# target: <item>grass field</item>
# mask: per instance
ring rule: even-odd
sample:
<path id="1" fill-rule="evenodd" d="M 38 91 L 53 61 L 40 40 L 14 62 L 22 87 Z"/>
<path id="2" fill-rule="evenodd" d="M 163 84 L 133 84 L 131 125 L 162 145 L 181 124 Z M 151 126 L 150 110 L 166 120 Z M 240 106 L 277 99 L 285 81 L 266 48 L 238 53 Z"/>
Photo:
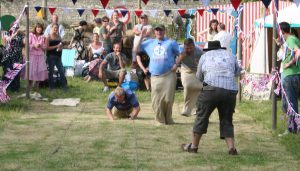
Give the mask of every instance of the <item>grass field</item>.
<path id="1" fill-rule="evenodd" d="M 219 139 L 219 127 L 217 113 L 212 114 L 208 132 L 200 143 L 199 154 L 190 154 L 182 152 L 179 147 L 181 143 L 190 142 L 192 128 L 194 116 L 186 118 L 179 115 L 182 105 L 182 91 L 176 91 L 176 102 L 173 109 L 173 114 L 176 124 L 168 126 L 155 126 L 153 119 L 154 115 L 150 103 L 150 92 L 137 91 L 142 109 L 138 120 L 133 121 L 125 120 L 108 121 L 105 114 L 105 106 L 108 93 L 101 93 L 102 85 L 98 82 L 85 83 L 78 78 L 70 78 L 69 82 L 70 88 L 67 92 L 58 90 L 51 92 L 47 89 L 41 89 L 40 93 L 48 99 L 74 97 L 82 99 L 78 107 L 54 107 L 45 102 L 22 99 L 16 99 L 16 96 L 25 91 L 23 86 L 20 93 L 10 93 L 12 99 L 10 103 L 0 105 L 0 170 L 169 170 L 300 170 L 300 135 L 291 134 L 281 137 L 276 136 L 285 130 L 285 121 L 279 119 L 277 131 L 271 131 L 271 102 L 246 101 L 238 104 L 234 116 L 235 133 L 237 148 L 239 152 L 239 156 L 229 156 L 224 141 Z M 278 102 L 278 119 L 280 113 L 280 102 Z"/>

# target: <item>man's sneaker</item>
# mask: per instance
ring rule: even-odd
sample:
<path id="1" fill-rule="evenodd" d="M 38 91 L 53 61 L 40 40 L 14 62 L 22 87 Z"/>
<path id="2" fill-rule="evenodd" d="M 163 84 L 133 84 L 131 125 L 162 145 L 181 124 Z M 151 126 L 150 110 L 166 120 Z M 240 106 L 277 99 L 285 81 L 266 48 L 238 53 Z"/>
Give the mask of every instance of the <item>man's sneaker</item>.
<path id="1" fill-rule="evenodd" d="M 105 86 L 103 90 L 104 93 L 109 91 L 109 87 L 107 86 Z"/>

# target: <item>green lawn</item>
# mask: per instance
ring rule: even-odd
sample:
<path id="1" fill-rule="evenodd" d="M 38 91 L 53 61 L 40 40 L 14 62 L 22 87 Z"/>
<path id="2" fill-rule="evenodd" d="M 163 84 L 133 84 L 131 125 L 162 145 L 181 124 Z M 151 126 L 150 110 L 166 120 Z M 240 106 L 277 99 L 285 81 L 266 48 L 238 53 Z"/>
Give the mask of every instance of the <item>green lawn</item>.
<path id="1" fill-rule="evenodd" d="M 102 93 L 102 84 L 98 82 L 85 83 L 79 78 L 68 78 L 70 88 L 67 92 L 60 90 L 51 92 L 47 89 L 41 89 L 41 94 L 49 99 L 69 97 L 82 98 L 79 107 L 53 107 L 47 102 L 39 102 L 23 99 L 17 99 L 15 97 L 26 90 L 23 86 L 20 93 L 9 93 L 13 100 L 9 103 L 0 105 L 0 170 L 165 170 L 169 169 L 174 170 L 300 170 L 299 135 L 289 135 L 281 137 L 276 136 L 285 130 L 285 121 L 278 119 L 278 128 L 276 132 L 271 131 L 271 102 L 246 101 L 238 104 L 234 118 L 236 141 L 239 156 L 228 156 L 224 141 L 219 139 L 217 114 L 213 114 L 210 123 L 208 132 L 200 143 L 199 154 L 190 154 L 182 152 L 179 148 L 180 144 L 190 142 L 191 132 L 194 116 L 187 118 L 179 115 L 182 104 L 182 91 L 177 91 L 173 112 L 174 119 L 177 124 L 169 126 L 155 126 L 153 119 L 154 115 L 151 108 L 149 92 L 138 91 L 137 94 L 141 103 L 142 110 L 137 121 L 119 120 L 112 122 L 108 121 L 105 114 L 105 105 L 108 93 Z M 280 113 L 280 102 L 278 102 L 278 113 Z"/>

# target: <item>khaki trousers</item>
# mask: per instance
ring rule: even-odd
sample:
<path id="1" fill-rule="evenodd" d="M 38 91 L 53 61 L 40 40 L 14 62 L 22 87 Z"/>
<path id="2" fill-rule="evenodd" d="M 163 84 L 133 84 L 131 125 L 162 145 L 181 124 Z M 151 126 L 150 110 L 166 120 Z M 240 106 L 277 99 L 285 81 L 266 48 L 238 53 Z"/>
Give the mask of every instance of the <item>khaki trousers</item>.
<path id="1" fill-rule="evenodd" d="M 118 118 L 129 118 L 130 115 L 133 110 L 133 108 L 129 108 L 131 109 L 125 111 L 119 110 L 118 109 L 114 107 L 113 110 L 113 115 Z"/>
<path id="2" fill-rule="evenodd" d="M 151 76 L 151 93 L 152 107 L 156 115 L 155 118 L 156 121 L 161 123 L 164 124 L 170 124 L 174 123 L 174 122 L 172 118 L 172 109 L 174 101 L 175 92 L 176 86 L 176 73 L 171 71 L 159 76 Z"/>
<path id="3" fill-rule="evenodd" d="M 196 108 L 196 102 L 198 97 L 202 90 L 203 84 L 201 81 L 196 78 L 196 73 L 189 69 L 185 67 L 181 67 L 181 78 L 182 84 L 184 88 L 184 105 L 181 114 L 184 115 L 191 115 L 193 109 Z"/>

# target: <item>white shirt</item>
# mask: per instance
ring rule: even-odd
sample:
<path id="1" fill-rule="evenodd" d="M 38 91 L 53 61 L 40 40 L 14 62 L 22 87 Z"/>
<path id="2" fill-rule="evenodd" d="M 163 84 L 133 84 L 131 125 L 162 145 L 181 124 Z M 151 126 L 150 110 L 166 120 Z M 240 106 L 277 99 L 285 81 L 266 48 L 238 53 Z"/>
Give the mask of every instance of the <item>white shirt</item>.
<path id="1" fill-rule="evenodd" d="M 213 40 L 217 40 L 220 41 L 221 47 L 226 47 L 227 50 L 231 51 L 230 45 L 232 37 L 231 34 L 223 30 L 219 32 L 215 35 Z"/>
<path id="2" fill-rule="evenodd" d="M 47 37 L 48 37 L 48 36 L 51 32 L 51 24 L 49 24 L 45 30 L 44 32 L 44 36 Z M 59 30 L 58 31 L 61 38 L 62 39 L 65 34 L 64 32 L 64 28 L 60 23 L 59 26 Z"/>

